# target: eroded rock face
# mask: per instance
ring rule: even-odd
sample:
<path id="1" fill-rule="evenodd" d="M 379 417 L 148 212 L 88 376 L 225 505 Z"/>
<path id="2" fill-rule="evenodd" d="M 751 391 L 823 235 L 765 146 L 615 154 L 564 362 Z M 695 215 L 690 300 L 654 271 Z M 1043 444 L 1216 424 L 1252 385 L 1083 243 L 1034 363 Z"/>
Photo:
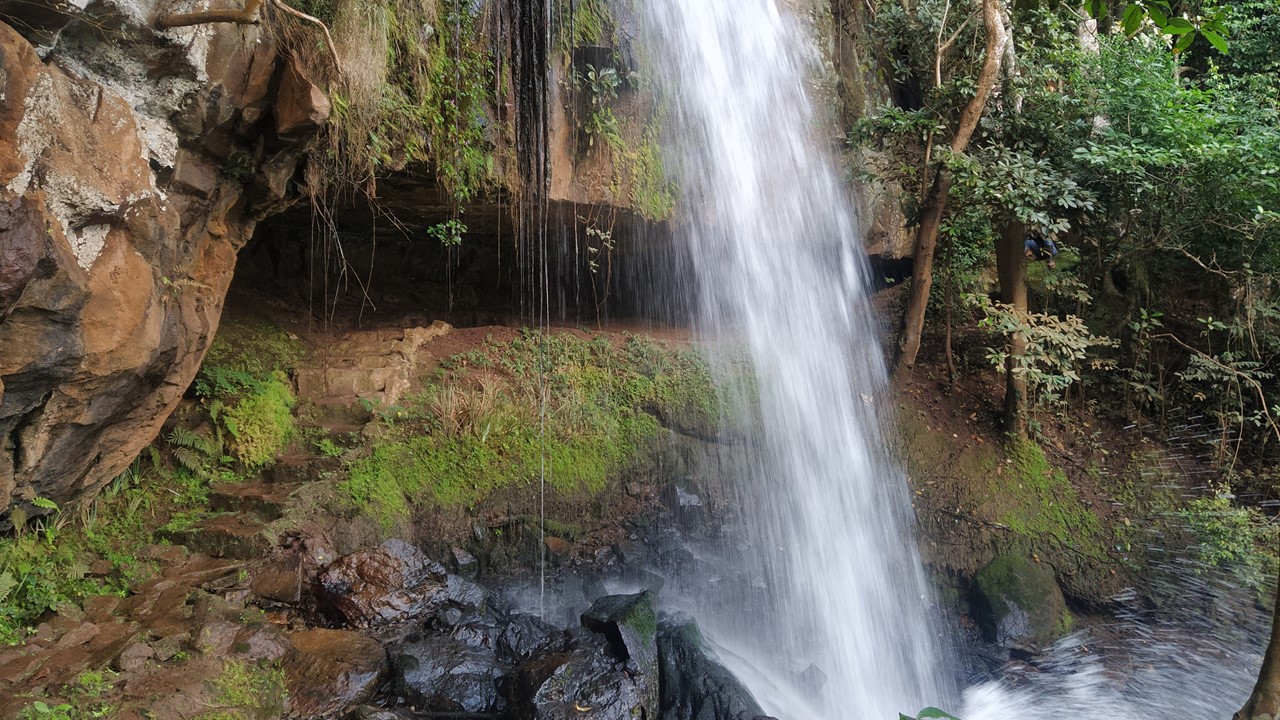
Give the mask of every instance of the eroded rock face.
<path id="1" fill-rule="evenodd" d="M 124 470 L 144 445 L 152 440 L 194 376 L 215 330 L 237 255 L 259 219 L 289 205 L 284 189 L 296 174 L 303 141 L 327 112 L 327 100 L 298 71 L 285 67 L 266 32 L 254 26 L 210 25 L 160 32 L 150 26 L 160 3 L 153 0 L 99 0 L 67 17 L 51 11 L 26 19 L 40 4 L 22 4 L 7 11 L 14 24 L 0 27 L 0 527 L 11 509 L 39 496 L 67 505 L 91 493 Z M 274 91 L 287 75 L 294 96 L 307 102 L 289 107 L 291 138 L 278 138 Z"/>

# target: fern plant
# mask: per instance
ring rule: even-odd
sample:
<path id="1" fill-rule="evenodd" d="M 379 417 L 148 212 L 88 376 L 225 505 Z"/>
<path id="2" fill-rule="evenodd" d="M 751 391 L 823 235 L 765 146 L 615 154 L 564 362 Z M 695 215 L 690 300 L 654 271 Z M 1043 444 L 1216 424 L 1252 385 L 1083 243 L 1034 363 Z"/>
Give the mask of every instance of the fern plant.
<path id="1" fill-rule="evenodd" d="M 185 428 L 177 427 L 166 436 L 174 459 L 181 467 L 198 476 L 204 476 L 209 473 L 211 461 L 215 461 L 222 455 L 222 444 L 219 440 L 211 439 L 197 432 Z"/>

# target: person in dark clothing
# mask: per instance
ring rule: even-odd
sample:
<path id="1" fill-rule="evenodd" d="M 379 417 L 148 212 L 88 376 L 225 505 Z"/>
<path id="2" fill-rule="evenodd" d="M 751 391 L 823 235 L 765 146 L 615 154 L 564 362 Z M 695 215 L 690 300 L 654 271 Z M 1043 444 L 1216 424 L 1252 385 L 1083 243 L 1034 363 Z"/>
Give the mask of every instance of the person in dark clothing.
<path id="1" fill-rule="evenodd" d="M 1025 253 L 1028 259 L 1033 262 L 1041 260 L 1047 260 L 1047 267 L 1051 270 L 1056 268 L 1056 263 L 1054 257 L 1058 254 L 1058 250 L 1054 242 L 1050 239 L 1046 238 L 1028 237 L 1024 242 Z"/>

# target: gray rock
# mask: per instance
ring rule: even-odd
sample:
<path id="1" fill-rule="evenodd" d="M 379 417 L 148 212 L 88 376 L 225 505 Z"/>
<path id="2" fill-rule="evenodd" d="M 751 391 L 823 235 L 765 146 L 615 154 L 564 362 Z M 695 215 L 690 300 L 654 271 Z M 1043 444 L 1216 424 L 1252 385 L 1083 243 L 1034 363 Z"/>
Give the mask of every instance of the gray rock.
<path id="1" fill-rule="evenodd" d="M 502 702 L 498 692 L 498 682 L 504 673 L 492 651 L 469 646 L 451 637 L 431 637 L 406 644 L 392 651 L 395 688 L 397 693 L 420 709 L 438 712 L 486 713 L 500 710 Z"/>

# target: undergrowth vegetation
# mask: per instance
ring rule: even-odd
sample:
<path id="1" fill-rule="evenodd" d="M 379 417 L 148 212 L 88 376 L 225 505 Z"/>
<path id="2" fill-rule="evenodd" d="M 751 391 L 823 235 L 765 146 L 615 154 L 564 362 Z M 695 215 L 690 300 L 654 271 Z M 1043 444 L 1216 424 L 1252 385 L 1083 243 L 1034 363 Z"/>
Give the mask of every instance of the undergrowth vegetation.
<path id="1" fill-rule="evenodd" d="M 355 507 L 389 525 L 408 516 L 413 504 L 472 505 L 503 489 L 536 487 L 544 477 L 550 491 L 569 496 L 590 496 L 603 490 L 610 479 L 636 462 L 642 450 L 659 434 L 660 422 L 716 427 L 722 411 L 707 367 L 694 351 L 673 349 L 634 335 L 619 345 L 608 337 L 527 331 L 509 343 L 487 342 L 482 348 L 448 360 L 435 384 L 397 408 L 382 411 L 383 434 L 369 457 L 353 462 L 344 487 Z"/>
<path id="2" fill-rule="evenodd" d="M 318 159 L 323 170 L 320 186 L 335 181 L 363 189 L 380 176 L 418 162 L 430 165 L 447 191 L 459 202 L 470 200 L 495 183 L 494 153 L 499 146 L 496 137 L 486 135 L 495 121 L 489 116 L 495 104 L 495 64 L 484 29 L 484 9 L 474 4 L 434 0 L 379 0 L 370 3 L 314 0 L 298 4 L 331 27 L 336 48 L 342 60 L 342 74 L 333 74 L 331 57 L 301 37 L 294 39 L 309 66 L 321 77 L 329 77 L 334 114 L 325 131 L 326 142 Z"/>
<path id="3" fill-rule="evenodd" d="M 284 371 L 294 368 L 304 355 L 299 340 L 268 324 L 227 322 L 222 327 L 193 386 L 199 405 L 179 413 L 180 421 L 84 507 L 72 510 L 38 498 L 32 504 L 49 514 L 30 520 L 20 511 L 10 516 L 16 531 L 0 540 L 0 643 L 16 643 L 46 613 L 95 595 L 120 595 L 155 571 L 155 564 L 144 555 L 147 548 L 207 517 L 211 483 L 237 481 L 272 461 L 295 434 L 294 399 Z"/>
<path id="4" fill-rule="evenodd" d="M 199 473 L 234 464 L 249 470 L 267 465 L 289 443 L 296 431 L 292 409 L 296 402 L 286 372 L 295 368 L 303 354 L 302 345 L 296 338 L 270 324 L 250 323 L 225 326 L 215 340 L 194 383 L 194 390 L 207 411 L 213 427 L 211 433 L 177 429 L 167 437 L 175 449 L 175 456 L 186 469 Z"/>
<path id="5" fill-rule="evenodd" d="M 160 541 L 158 530 L 206 512 L 210 478 L 193 473 L 167 458 L 156 446 L 111 483 L 77 514 L 58 510 L 29 522 L 16 523 L 14 535 L 0 539 L 0 645 L 20 642 L 44 614 L 96 595 L 124 595 L 131 586 L 153 575 L 157 567 L 146 551 Z"/>
<path id="6" fill-rule="evenodd" d="M 268 720 L 283 716 L 288 695 L 284 673 L 278 662 L 253 662 L 245 660 L 228 659 L 223 661 L 222 671 L 213 681 L 215 691 L 214 708 L 198 716 L 196 720 Z"/>

